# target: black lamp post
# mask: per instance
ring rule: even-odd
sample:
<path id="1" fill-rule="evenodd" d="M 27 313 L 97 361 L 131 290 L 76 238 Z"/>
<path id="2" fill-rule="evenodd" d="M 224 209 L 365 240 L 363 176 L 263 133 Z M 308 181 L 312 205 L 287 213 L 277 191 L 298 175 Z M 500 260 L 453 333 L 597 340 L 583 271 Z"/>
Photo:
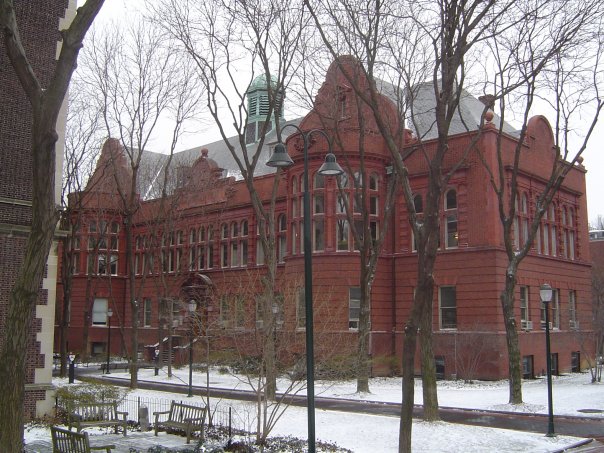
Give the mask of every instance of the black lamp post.
<path id="1" fill-rule="evenodd" d="M 194 300 L 190 300 L 188 304 L 189 320 L 189 376 L 188 393 L 188 397 L 193 397 L 192 386 L 192 377 L 193 355 L 193 314 L 196 309 L 196 303 Z"/>
<path id="2" fill-rule="evenodd" d="M 331 143 L 324 130 L 314 129 L 304 133 L 297 125 L 289 124 L 284 127 L 294 127 L 301 135 L 303 139 L 304 177 L 303 207 L 304 219 L 303 226 L 304 248 L 305 302 L 306 324 L 305 328 L 306 338 L 307 393 L 308 441 L 308 453 L 315 453 L 315 410 L 314 387 L 314 360 L 313 327 L 312 284 L 312 256 L 311 233 L 311 218 L 309 184 L 308 157 L 309 137 L 316 132 L 324 136 L 328 143 L 328 153 L 325 157 L 325 161 L 319 170 L 319 174 L 326 176 L 335 176 L 345 173 L 337 163 L 335 155 L 331 151 Z M 279 167 L 284 168 L 292 165 L 293 161 L 287 152 L 286 146 L 280 141 L 275 147 L 272 155 L 266 165 L 272 167 Z"/>
<path id="3" fill-rule="evenodd" d="M 549 303 L 552 301 L 553 291 L 549 284 L 543 284 L 540 288 L 540 296 L 541 300 L 544 305 L 545 313 L 546 346 L 546 356 L 547 378 L 548 402 L 548 429 L 546 437 L 555 437 L 554 428 L 553 406 L 552 387 L 551 362 L 550 334 L 549 321 Z"/>
<path id="4" fill-rule="evenodd" d="M 75 373 L 75 354 L 71 353 L 70 353 L 68 357 L 69 361 L 68 380 L 70 384 L 74 383 Z"/>
<path id="5" fill-rule="evenodd" d="M 111 338 L 111 318 L 113 313 L 111 309 L 108 309 L 107 313 L 108 331 L 107 351 L 106 366 L 106 374 L 110 374 L 110 360 Z"/>

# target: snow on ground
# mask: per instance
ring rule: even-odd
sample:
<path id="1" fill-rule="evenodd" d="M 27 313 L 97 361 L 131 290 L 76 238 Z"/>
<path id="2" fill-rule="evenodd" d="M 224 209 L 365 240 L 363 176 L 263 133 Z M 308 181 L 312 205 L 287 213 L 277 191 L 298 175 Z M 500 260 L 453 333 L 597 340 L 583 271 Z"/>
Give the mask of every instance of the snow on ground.
<path id="1" fill-rule="evenodd" d="M 558 451 L 581 440 L 565 436 L 547 438 L 541 433 L 531 433 L 444 423 L 428 423 L 417 420 L 413 426 L 413 452 L 421 452 L 549 452 Z M 316 413 L 316 438 L 332 442 L 356 452 L 397 452 L 399 421 L 398 417 L 379 416 L 326 411 L 318 409 Z M 442 381 L 438 383 L 438 397 L 440 406 L 493 410 L 547 413 L 547 391 L 545 378 L 523 382 L 523 395 L 525 404 L 518 408 L 507 404 L 508 392 L 507 381 L 464 383 L 460 381 Z M 553 387 L 554 415 L 585 415 L 578 411 L 584 409 L 604 410 L 604 384 L 591 384 L 589 372 L 555 377 Z M 369 394 L 355 394 L 355 381 L 331 383 L 322 381 L 315 382 L 315 395 L 341 398 L 397 402 L 401 402 L 401 378 L 376 378 L 371 380 Z M 305 408 L 289 407 L 272 432 L 273 435 L 290 435 L 304 439 L 307 435 L 307 417 Z M 175 369 L 170 379 L 162 369 L 159 376 L 154 376 L 153 370 L 140 370 L 139 380 L 161 381 L 184 385 L 188 383 L 188 368 Z M 217 372 L 210 373 L 210 383 L 211 387 L 249 389 L 246 383 L 234 376 Z M 137 390 L 130 393 L 129 397 L 150 397 L 182 400 L 183 395 L 145 390 Z M 250 403 L 223 400 L 218 404 L 229 404 L 241 413 L 249 414 L 251 427 L 254 410 Z M 33 429 L 26 432 L 26 442 L 49 435 L 47 431 Z M 205 373 L 194 372 L 193 386 L 206 386 Z M 416 403 L 422 403 L 421 380 L 416 380 Z M 110 376 L 129 379 L 129 374 L 114 372 Z M 55 385 L 65 385 L 65 380 L 56 380 Z M 604 417 L 604 412 L 587 415 Z M 278 386 L 285 389 L 286 381 L 281 381 Z M 193 398 L 201 400 L 198 395 Z"/>

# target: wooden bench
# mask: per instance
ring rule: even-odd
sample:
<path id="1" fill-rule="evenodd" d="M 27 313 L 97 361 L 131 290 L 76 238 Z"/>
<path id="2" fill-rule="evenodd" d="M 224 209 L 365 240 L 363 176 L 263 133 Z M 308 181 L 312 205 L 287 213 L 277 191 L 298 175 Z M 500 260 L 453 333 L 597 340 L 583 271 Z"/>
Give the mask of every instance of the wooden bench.
<path id="1" fill-rule="evenodd" d="M 83 429 L 93 426 L 104 427 L 115 427 L 115 433 L 118 434 L 118 427 L 122 425 L 124 437 L 127 433 L 127 412 L 117 411 L 117 403 L 91 403 L 89 404 L 76 404 L 68 406 L 68 418 L 67 422 L 70 430 L 72 426 L 75 426 L 78 433 Z"/>
<path id="2" fill-rule="evenodd" d="M 116 448 L 115 445 L 90 446 L 88 435 L 87 433 L 78 433 L 52 426 L 51 429 L 52 444 L 54 453 L 91 453 L 92 451 L 103 450 L 107 453 L 111 453 L 112 449 Z"/>
<path id="3" fill-rule="evenodd" d="M 203 430 L 205 422 L 206 412 L 206 407 L 200 407 L 172 401 L 169 411 L 153 412 L 155 419 L 155 434 L 157 437 L 159 428 L 165 428 L 167 431 L 172 430 L 184 431 L 187 438 L 187 443 L 190 443 L 191 436 L 194 432 L 199 431 L 202 439 L 204 435 Z M 168 414 L 168 419 L 160 422 L 159 416 Z"/>

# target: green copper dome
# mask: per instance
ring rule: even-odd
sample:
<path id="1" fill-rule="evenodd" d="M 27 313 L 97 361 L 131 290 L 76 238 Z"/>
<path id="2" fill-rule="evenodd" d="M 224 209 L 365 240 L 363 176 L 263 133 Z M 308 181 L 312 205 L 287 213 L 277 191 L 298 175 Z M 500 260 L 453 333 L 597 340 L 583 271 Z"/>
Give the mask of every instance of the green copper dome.
<path id="1" fill-rule="evenodd" d="M 247 91 L 249 93 L 258 90 L 266 90 L 267 88 L 266 78 L 266 74 L 261 74 L 254 78 L 249 87 Z M 274 89 L 277 84 L 277 79 L 273 76 L 271 76 L 271 84 Z"/>

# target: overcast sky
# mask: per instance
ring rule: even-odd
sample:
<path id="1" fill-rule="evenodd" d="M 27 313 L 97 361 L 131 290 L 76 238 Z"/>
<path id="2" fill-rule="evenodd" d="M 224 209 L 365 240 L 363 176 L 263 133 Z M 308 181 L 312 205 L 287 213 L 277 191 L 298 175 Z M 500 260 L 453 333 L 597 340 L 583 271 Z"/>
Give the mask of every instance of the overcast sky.
<path id="1" fill-rule="evenodd" d="M 583 165 L 587 168 L 586 182 L 587 186 L 588 214 L 589 220 L 592 224 L 599 215 L 604 215 L 604 119 L 602 117 L 591 139 L 590 144 L 583 155 L 584 159 Z M 97 24 L 102 24 L 111 20 L 125 20 L 139 8 L 144 7 L 144 0 L 107 0 L 97 20 Z M 197 132 L 187 134 L 182 139 L 176 150 L 182 150 L 214 141 L 220 138 L 217 127 L 213 126 L 210 121 L 203 125 L 196 125 L 193 130 Z M 167 150 L 167 145 L 163 145 L 160 139 L 157 139 L 153 150 L 160 152 L 164 146 Z M 576 126 L 579 130 L 584 125 L 580 124 Z M 288 112 L 286 105 L 286 118 Z M 554 118 L 548 118 L 551 122 Z M 78 0 L 79 4 L 83 0 Z"/>

